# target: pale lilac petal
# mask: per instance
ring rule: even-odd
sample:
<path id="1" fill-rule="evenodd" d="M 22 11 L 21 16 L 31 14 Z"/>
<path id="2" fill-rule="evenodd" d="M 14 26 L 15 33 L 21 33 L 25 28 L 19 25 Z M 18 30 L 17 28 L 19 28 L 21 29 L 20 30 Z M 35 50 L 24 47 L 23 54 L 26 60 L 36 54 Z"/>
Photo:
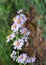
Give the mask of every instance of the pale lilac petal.
<path id="1" fill-rule="evenodd" d="M 24 10 L 22 9 L 16 12 L 18 13 L 19 14 Z"/>
<path id="2" fill-rule="evenodd" d="M 16 54 L 16 51 L 13 50 L 12 54 L 10 56 L 13 60 L 14 62 L 17 57 Z"/>
<path id="3" fill-rule="evenodd" d="M 35 62 L 36 58 L 31 58 L 31 61 L 34 62 Z"/>
<path id="4" fill-rule="evenodd" d="M 20 16 L 25 22 L 26 20 L 26 16 L 24 14 L 20 14 Z"/>
<path id="5" fill-rule="evenodd" d="M 31 63 L 31 58 L 27 58 L 26 62 L 24 63 Z"/>

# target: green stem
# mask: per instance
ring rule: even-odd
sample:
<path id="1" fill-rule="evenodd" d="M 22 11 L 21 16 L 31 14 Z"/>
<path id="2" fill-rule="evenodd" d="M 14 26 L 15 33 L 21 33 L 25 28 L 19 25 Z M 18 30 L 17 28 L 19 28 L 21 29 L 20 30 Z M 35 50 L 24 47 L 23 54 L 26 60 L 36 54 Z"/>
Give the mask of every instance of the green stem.
<path id="1" fill-rule="evenodd" d="M 24 65 L 26 65 L 25 62 Z"/>
<path id="2" fill-rule="evenodd" d="M 19 63 L 19 65 L 22 65 L 22 63 Z"/>
<path id="3" fill-rule="evenodd" d="M 33 65 L 32 61 L 30 64 L 31 65 Z"/>
<path id="4" fill-rule="evenodd" d="M 17 51 L 18 55 L 19 57 L 19 51 Z"/>

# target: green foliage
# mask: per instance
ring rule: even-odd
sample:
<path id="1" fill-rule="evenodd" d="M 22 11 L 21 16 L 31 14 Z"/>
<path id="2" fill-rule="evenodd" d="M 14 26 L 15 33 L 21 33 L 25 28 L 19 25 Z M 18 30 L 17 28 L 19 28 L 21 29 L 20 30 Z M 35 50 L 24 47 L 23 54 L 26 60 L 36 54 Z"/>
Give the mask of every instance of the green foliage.
<path id="1" fill-rule="evenodd" d="M 25 10 L 25 11 L 29 11 L 29 7 L 32 6 L 34 6 L 36 10 L 38 15 L 42 15 L 43 17 L 43 19 L 41 20 L 36 21 L 38 22 L 39 26 L 43 26 L 44 27 L 43 32 L 43 36 L 46 40 L 46 0 L 0 0 L 0 64 L 3 65 L 11 65 L 9 64 L 13 65 L 17 65 L 16 62 L 14 62 L 11 60 L 9 55 L 11 54 L 12 50 L 12 44 L 8 44 L 6 41 L 6 38 L 7 36 L 10 32 L 10 26 L 12 23 L 12 18 L 16 15 L 16 11 L 21 9 L 21 8 Z"/>

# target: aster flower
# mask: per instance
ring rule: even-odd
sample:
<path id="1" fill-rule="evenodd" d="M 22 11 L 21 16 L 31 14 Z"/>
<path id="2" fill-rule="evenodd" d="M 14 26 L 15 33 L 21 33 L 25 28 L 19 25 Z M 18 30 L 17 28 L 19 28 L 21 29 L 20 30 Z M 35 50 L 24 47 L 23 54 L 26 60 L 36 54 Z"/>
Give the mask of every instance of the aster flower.
<path id="1" fill-rule="evenodd" d="M 18 63 L 25 63 L 26 60 L 28 56 L 26 55 L 28 54 L 24 54 L 24 53 L 20 55 L 17 59 Z"/>
<path id="2" fill-rule="evenodd" d="M 13 51 L 10 56 L 13 60 L 14 62 L 17 57 L 16 54 L 16 51 L 13 50 Z"/>
<path id="3" fill-rule="evenodd" d="M 28 28 L 24 28 L 20 29 L 21 34 L 24 34 L 24 36 L 28 36 L 30 33 L 31 32 L 26 29 Z"/>
<path id="4" fill-rule="evenodd" d="M 20 17 L 19 15 L 15 15 L 17 16 L 13 18 L 13 20 L 15 24 L 20 22 L 18 21 Z"/>
<path id="5" fill-rule="evenodd" d="M 15 38 L 15 33 L 13 31 L 12 34 L 10 34 L 7 38 L 7 42 L 8 42 L 14 38 Z"/>
<path id="6" fill-rule="evenodd" d="M 17 15 L 17 16 L 13 18 L 14 24 L 18 24 L 22 26 L 22 24 L 24 24 L 26 20 L 26 16 L 23 14 L 19 14 L 21 15 Z"/>
<path id="7" fill-rule="evenodd" d="M 14 30 L 12 31 L 17 32 L 19 30 L 20 26 L 19 24 L 14 24 L 11 26 L 11 30 Z"/>
<path id="8" fill-rule="evenodd" d="M 24 41 L 21 39 L 17 40 L 19 41 L 14 41 L 13 45 L 14 47 L 14 49 L 22 50 L 23 44 L 24 46 Z"/>
<path id="9" fill-rule="evenodd" d="M 36 62 L 35 61 L 36 58 L 31 58 L 28 56 L 26 56 L 28 55 L 24 53 L 20 55 L 17 59 L 18 63 L 23 63 L 24 64 Z"/>

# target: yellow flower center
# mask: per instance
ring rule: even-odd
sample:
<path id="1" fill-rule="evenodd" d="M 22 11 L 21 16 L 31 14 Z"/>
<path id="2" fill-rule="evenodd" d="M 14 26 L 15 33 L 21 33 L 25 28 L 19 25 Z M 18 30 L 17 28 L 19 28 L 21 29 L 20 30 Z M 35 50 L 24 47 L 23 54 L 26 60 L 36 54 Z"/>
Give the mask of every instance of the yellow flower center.
<path id="1" fill-rule="evenodd" d="M 20 23 L 20 19 L 16 21 L 18 22 L 19 23 Z"/>
<path id="2" fill-rule="evenodd" d="M 15 18 L 14 16 L 13 21 L 17 19 Z"/>
<path id="3" fill-rule="evenodd" d="M 12 54 L 10 56 L 12 59 Z"/>
<path id="4" fill-rule="evenodd" d="M 26 57 L 23 57 L 23 60 L 26 60 Z"/>
<path id="5" fill-rule="evenodd" d="M 18 42 L 16 42 L 16 46 L 19 46 L 21 44 Z"/>
<path id="6" fill-rule="evenodd" d="M 6 38 L 11 38 L 11 35 L 10 35 Z"/>
<path id="7" fill-rule="evenodd" d="M 16 25 L 11 26 L 14 28 L 16 28 Z"/>

